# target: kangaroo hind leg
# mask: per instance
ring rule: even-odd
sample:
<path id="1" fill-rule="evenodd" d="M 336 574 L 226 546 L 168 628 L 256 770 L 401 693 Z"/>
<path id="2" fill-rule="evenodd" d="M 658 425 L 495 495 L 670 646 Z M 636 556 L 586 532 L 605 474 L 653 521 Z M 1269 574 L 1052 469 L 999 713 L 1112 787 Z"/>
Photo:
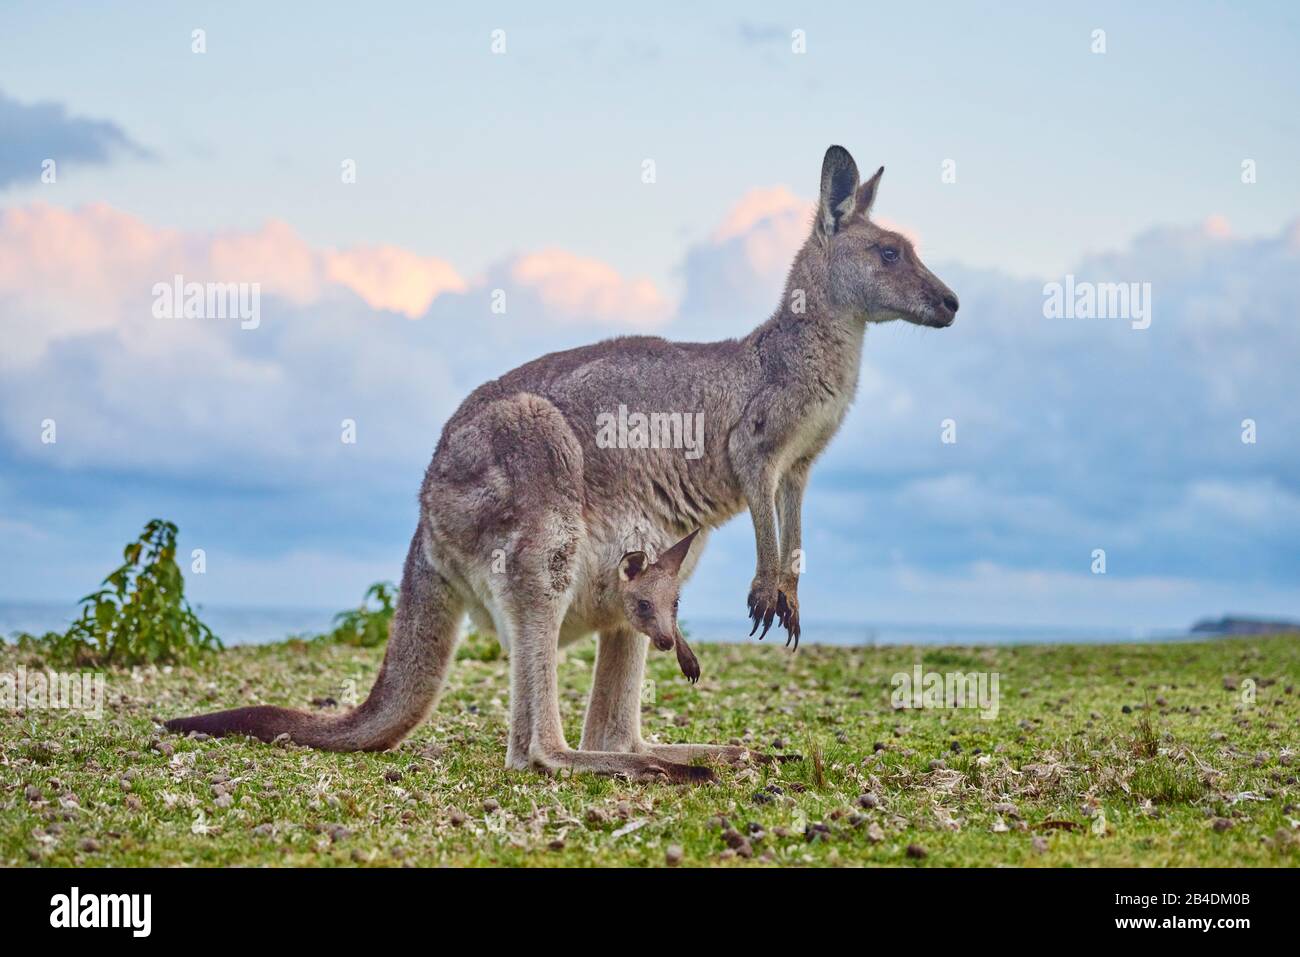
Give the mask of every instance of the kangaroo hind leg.
<path id="1" fill-rule="evenodd" d="M 648 646 L 648 638 L 629 629 L 616 629 L 600 634 L 592 686 L 580 747 L 583 752 L 600 751 L 632 752 L 652 758 L 659 765 L 683 766 L 702 759 L 741 764 L 749 753 L 746 748 L 720 745 L 658 745 L 643 741 L 641 727 L 641 707 L 644 690 L 644 667 Z M 692 773 L 702 778 L 711 778 L 713 773 L 704 768 L 698 768 Z"/>

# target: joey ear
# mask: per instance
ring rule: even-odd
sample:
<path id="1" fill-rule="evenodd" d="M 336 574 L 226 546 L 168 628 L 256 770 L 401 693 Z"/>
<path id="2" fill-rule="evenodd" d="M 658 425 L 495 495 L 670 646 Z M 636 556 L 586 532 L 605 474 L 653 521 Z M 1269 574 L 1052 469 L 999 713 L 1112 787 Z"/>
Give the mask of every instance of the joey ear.
<path id="1" fill-rule="evenodd" d="M 822 169 L 818 225 L 823 234 L 828 237 L 834 234 L 845 220 L 854 212 L 859 181 L 858 169 L 851 155 L 842 147 L 834 145 L 826 151 Z"/>
<path id="2" fill-rule="evenodd" d="M 681 566 L 689 551 L 690 546 L 694 538 L 700 533 L 698 528 L 665 551 L 661 553 L 656 564 L 665 571 L 675 576 L 679 571 Z"/>
<path id="3" fill-rule="evenodd" d="M 868 216 L 876 198 L 880 182 L 885 168 L 881 166 L 874 175 L 857 190 L 855 205 L 855 209 L 864 217 Z"/>
<path id="4" fill-rule="evenodd" d="M 648 555 L 643 551 L 633 551 L 624 554 L 619 563 L 619 579 L 624 582 L 630 582 L 642 574 L 649 564 Z"/>

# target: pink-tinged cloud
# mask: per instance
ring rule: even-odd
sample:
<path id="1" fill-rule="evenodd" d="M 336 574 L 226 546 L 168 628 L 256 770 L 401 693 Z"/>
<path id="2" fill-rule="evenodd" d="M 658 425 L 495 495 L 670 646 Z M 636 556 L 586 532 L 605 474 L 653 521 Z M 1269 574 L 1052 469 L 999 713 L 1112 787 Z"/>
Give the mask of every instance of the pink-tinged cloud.
<path id="1" fill-rule="evenodd" d="M 679 313 L 682 335 L 703 338 L 746 333 L 776 308 L 791 261 L 810 235 L 816 201 L 802 198 L 783 185 L 753 189 L 741 197 L 727 212 L 707 239 L 689 248 L 684 264 L 685 292 Z M 919 246 L 915 232 L 874 214 L 871 219 L 882 227 L 901 233 Z"/>
<path id="2" fill-rule="evenodd" d="M 0 211 L 0 295 L 21 305 L 25 320 L 10 330 L 20 341 L 10 347 L 29 357 L 62 338 L 148 319 L 153 286 L 181 275 L 189 282 L 258 283 L 262 293 L 300 306 L 318 302 L 333 289 L 349 290 L 372 308 L 420 318 L 440 296 L 469 293 L 472 287 L 449 262 L 390 245 L 363 246 L 339 250 L 313 248 L 289 225 L 275 219 L 252 231 L 185 232 L 153 226 L 102 203 L 73 210 L 38 203 Z M 672 310 L 660 291 L 649 280 L 625 278 L 606 263 L 557 249 L 548 249 L 504 261 L 495 277 L 542 305 L 542 320 L 562 324 L 586 322 L 626 328 L 649 328 L 665 320 Z M 500 284 L 482 279 L 479 290 Z"/>
<path id="3" fill-rule="evenodd" d="M 811 225 L 813 210 L 811 201 L 799 198 L 785 186 L 755 188 L 747 193 L 729 210 L 710 236 L 710 242 L 720 243 L 749 233 L 765 221 L 774 219 L 784 224 L 796 220 L 799 226 L 797 241 L 802 241 Z"/>
<path id="4" fill-rule="evenodd" d="M 523 287 L 540 302 L 546 314 L 560 321 L 589 322 L 637 328 L 652 327 L 666 321 L 671 311 L 670 304 L 650 280 L 625 278 L 606 263 L 559 249 L 551 248 L 515 257 L 506 265 L 506 274 L 511 284 Z"/>
<path id="5" fill-rule="evenodd" d="M 1212 214 L 1203 221 L 1202 228 L 1204 236 L 1215 239 L 1225 239 L 1232 237 L 1232 229 L 1229 220 L 1223 214 Z"/>
<path id="6" fill-rule="evenodd" d="M 107 319 L 112 306 L 133 300 L 178 273 L 188 280 L 259 283 L 263 292 L 300 305 L 319 300 L 331 285 L 349 289 L 373 307 L 419 316 L 441 292 L 465 290 L 466 285 L 449 263 L 389 246 L 361 247 L 339 251 L 314 249 L 286 223 L 274 219 L 255 231 L 222 231 L 211 234 L 189 233 L 152 226 L 102 203 L 71 210 L 40 204 L 0 211 L 0 291 L 31 298 L 69 297 L 93 300 Z"/>
<path id="7" fill-rule="evenodd" d="M 205 281 L 244 282 L 260 283 L 264 292 L 284 298 L 297 304 L 305 304 L 319 299 L 325 281 L 324 256 L 310 247 L 286 222 L 271 219 L 255 232 L 220 232 L 210 238 L 204 250 L 205 237 L 192 237 L 197 259 L 191 268 L 205 274 L 193 278 Z"/>
<path id="8" fill-rule="evenodd" d="M 326 275 L 329 280 L 351 288 L 372 307 L 402 313 L 413 319 L 421 316 L 438 296 L 446 292 L 464 293 L 469 286 L 448 262 L 434 257 L 423 257 L 396 246 L 380 245 L 368 247 L 356 247 L 340 252 L 327 254 L 325 260 Z"/>

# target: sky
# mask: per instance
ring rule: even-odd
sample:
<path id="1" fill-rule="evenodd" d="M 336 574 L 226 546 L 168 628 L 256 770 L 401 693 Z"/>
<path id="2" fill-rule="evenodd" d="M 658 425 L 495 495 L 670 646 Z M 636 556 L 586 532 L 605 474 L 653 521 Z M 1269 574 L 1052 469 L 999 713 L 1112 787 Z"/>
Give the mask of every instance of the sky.
<path id="1" fill-rule="evenodd" d="M 826 146 L 844 144 L 864 171 L 887 166 L 874 214 L 915 238 L 924 260 L 962 299 L 957 324 L 939 332 L 893 323 L 869 330 L 856 405 L 814 472 L 803 510 L 808 566 L 799 591 L 806 621 L 1180 627 L 1205 614 L 1300 615 L 1300 416 L 1295 403 L 1300 285 L 1299 11 L 1291 4 L 1092 4 L 1074 11 L 1041 4 L 806 5 L 570 5 L 562 14 L 517 3 L 459 12 L 424 4 L 134 4 L 103 8 L 53 2 L 0 8 L 0 602 L 73 600 L 91 590 L 151 516 L 177 521 L 183 550 L 204 548 L 207 570 L 188 581 L 192 597 L 215 604 L 347 607 L 376 579 L 396 579 L 416 517 L 415 492 L 444 421 L 474 386 L 542 353 L 630 332 L 701 341 L 744 334 L 773 311 L 789 260 L 807 234 Z M 754 558 L 751 526 L 743 514 L 714 536 L 683 599 L 683 615 L 743 619 Z M 179 273 L 192 280 L 259 284 L 260 322 L 155 317 L 155 284 Z M 1077 281 L 1149 284 L 1149 321 L 1045 316 L 1044 285 Z M 342 420 L 356 422 L 356 443 L 340 442 Z M 509 295 L 505 315 L 490 308 L 496 289 Z"/>

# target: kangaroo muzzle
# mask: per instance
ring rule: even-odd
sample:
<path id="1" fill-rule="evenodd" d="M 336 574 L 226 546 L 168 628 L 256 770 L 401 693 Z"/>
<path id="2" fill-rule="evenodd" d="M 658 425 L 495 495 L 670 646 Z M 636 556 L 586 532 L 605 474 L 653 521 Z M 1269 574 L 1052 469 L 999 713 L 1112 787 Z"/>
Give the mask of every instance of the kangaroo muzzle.
<path id="1" fill-rule="evenodd" d="M 671 637 L 660 634 L 650 636 L 652 642 L 657 650 L 662 651 L 667 651 L 672 650 L 675 646 L 675 640 Z"/>

